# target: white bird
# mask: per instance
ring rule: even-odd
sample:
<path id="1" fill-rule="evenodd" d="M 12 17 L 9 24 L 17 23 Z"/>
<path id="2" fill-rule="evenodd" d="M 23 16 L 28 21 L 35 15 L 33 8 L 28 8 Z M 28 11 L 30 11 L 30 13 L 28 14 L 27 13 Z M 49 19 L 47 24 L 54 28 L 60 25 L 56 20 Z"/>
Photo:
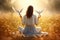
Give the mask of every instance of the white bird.
<path id="1" fill-rule="evenodd" d="M 19 13 L 20 16 L 21 11 L 22 13 L 23 8 L 20 10 L 18 10 L 13 7 L 12 6 L 13 11 Z"/>
<path id="2" fill-rule="evenodd" d="M 43 11 L 43 10 L 41 11 L 35 11 L 40 15 Z"/>

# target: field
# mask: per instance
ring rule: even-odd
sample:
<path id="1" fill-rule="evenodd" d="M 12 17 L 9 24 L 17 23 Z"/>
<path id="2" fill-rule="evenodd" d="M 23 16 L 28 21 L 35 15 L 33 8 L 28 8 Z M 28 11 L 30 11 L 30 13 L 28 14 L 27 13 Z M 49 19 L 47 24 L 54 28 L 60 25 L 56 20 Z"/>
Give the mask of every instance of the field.
<path id="1" fill-rule="evenodd" d="M 38 26 L 41 26 L 42 27 L 42 31 L 45 31 L 49 33 L 48 36 L 39 38 L 25 38 L 21 37 L 23 38 L 19 37 L 21 36 L 19 30 L 18 31 L 18 26 L 23 26 L 21 23 L 21 19 L 18 14 L 9 12 L 0 12 L 0 40 L 60 40 L 60 14 L 53 14 L 50 16 L 41 16 L 41 18 L 39 18 L 39 22 Z"/>

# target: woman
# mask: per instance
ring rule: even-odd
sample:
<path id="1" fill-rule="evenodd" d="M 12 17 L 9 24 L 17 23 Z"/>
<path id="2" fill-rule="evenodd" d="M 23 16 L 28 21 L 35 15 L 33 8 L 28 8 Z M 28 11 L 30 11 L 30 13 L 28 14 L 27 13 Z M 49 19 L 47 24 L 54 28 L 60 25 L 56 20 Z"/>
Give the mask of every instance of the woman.
<path id="1" fill-rule="evenodd" d="M 37 34 L 41 34 L 41 33 L 40 29 L 36 29 L 35 26 L 36 25 L 38 24 L 38 18 L 42 16 L 39 16 L 37 19 L 36 15 L 33 14 L 33 7 L 31 6 L 29 6 L 27 10 L 26 14 L 22 19 L 22 24 L 26 26 L 25 27 L 24 29 L 20 28 L 20 31 L 26 36 L 30 36 L 28 37 L 32 36 L 36 36 Z M 37 32 L 37 30 L 38 30 L 38 31 Z"/>

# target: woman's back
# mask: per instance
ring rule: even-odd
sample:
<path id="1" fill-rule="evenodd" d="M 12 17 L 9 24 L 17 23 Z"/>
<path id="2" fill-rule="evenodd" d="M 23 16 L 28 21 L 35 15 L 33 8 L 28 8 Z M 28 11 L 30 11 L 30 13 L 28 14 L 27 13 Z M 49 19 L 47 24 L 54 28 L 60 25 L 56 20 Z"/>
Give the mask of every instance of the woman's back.
<path id="1" fill-rule="evenodd" d="M 36 22 L 38 21 L 36 15 L 32 15 L 32 17 L 31 18 L 27 18 L 27 16 L 25 15 L 22 20 L 22 23 L 26 25 L 30 25 L 30 26 L 38 23 Z"/>
<path id="2" fill-rule="evenodd" d="M 38 18 L 36 17 L 36 15 L 33 14 L 33 7 L 31 6 L 29 6 L 26 13 L 26 15 L 22 18 L 22 23 L 26 25 L 25 28 L 22 30 L 22 33 L 26 36 L 30 37 L 31 36 L 37 35 L 37 34 L 40 35 L 42 32 L 40 31 L 40 28 L 38 29 L 34 25 L 38 24 Z M 20 29 L 21 29 L 21 28 Z M 37 31 L 38 30 L 38 31 Z"/>

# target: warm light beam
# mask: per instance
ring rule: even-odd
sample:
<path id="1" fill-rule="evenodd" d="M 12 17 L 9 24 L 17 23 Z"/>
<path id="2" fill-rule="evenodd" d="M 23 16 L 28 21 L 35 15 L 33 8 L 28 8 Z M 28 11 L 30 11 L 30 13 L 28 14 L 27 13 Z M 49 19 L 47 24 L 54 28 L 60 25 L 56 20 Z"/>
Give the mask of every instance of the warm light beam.
<path id="1" fill-rule="evenodd" d="M 35 12 L 35 10 L 38 10 L 38 11 L 40 10 L 40 11 L 44 9 L 45 10 L 45 6 L 49 2 L 46 2 L 47 0 L 44 1 L 44 0 L 16 0 L 16 1 L 14 0 L 11 1 L 14 2 L 15 6 L 17 9 L 22 9 L 23 8 L 23 12 L 22 12 L 22 15 L 25 15 L 26 11 L 29 5 L 32 5 L 34 7 L 34 13 L 36 15 L 39 15 Z M 14 1 L 15 1 L 15 2 Z"/>

